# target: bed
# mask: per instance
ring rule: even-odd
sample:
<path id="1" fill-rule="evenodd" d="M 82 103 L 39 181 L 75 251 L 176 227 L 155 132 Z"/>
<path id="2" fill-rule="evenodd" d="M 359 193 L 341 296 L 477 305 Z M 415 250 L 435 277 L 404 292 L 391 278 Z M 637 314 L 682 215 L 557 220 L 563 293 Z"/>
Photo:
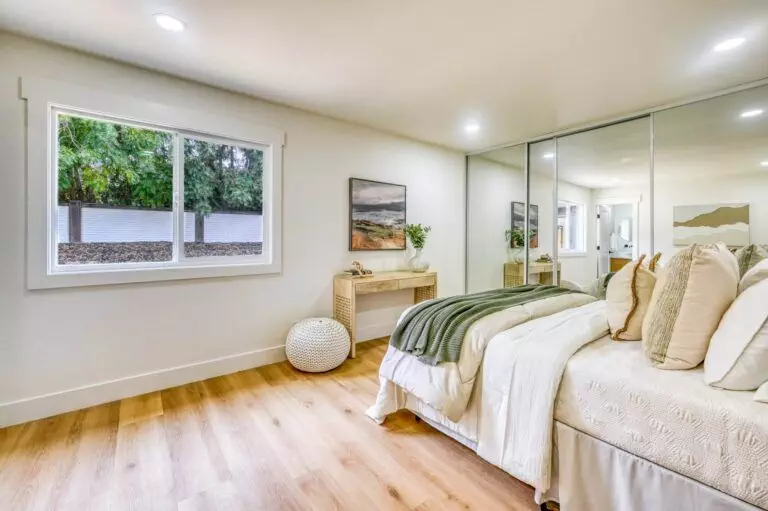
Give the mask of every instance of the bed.
<path id="1" fill-rule="evenodd" d="M 477 452 L 480 456 L 536 488 L 536 502 L 558 501 L 563 511 L 600 509 L 633 510 L 652 509 L 751 510 L 768 508 L 768 406 L 752 401 L 752 393 L 715 390 L 704 383 L 700 369 L 688 371 L 661 371 L 648 365 L 639 342 L 613 342 L 605 334 L 593 337 L 568 354 L 553 394 L 548 428 L 542 428 L 551 434 L 551 447 L 545 447 L 544 476 L 539 477 L 515 456 L 522 443 L 514 438 L 514 431 L 527 426 L 528 415 L 514 408 L 514 402 L 526 398 L 513 378 L 530 378 L 532 373 L 526 373 L 520 358 L 521 329 L 537 334 L 527 340 L 542 344 L 564 337 L 566 332 L 587 330 L 586 317 L 599 317 L 605 303 L 601 301 L 582 305 L 505 330 L 492 338 L 486 346 L 483 362 L 464 413 L 454 421 L 400 386 L 394 385 L 396 408 L 406 408 L 446 434 Z M 539 407 L 547 407 L 543 393 L 521 408 L 536 416 Z M 518 357 L 516 369 L 507 367 L 512 357 Z M 537 322 L 547 327 L 537 331 Z"/>

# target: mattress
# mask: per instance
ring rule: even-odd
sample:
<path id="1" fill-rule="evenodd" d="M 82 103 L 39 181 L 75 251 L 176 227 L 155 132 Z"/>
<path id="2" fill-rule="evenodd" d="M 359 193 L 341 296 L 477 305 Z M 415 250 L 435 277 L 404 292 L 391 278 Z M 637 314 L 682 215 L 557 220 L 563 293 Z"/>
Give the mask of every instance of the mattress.
<path id="1" fill-rule="evenodd" d="M 651 367 L 645 358 L 640 342 L 614 342 L 605 337 L 583 348 L 571 358 L 564 373 L 555 407 L 556 420 L 628 452 L 762 508 L 768 508 L 768 404 L 752 401 L 754 392 L 723 391 L 704 384 L 702 367 L 686 371 L 665 371 Z"/>

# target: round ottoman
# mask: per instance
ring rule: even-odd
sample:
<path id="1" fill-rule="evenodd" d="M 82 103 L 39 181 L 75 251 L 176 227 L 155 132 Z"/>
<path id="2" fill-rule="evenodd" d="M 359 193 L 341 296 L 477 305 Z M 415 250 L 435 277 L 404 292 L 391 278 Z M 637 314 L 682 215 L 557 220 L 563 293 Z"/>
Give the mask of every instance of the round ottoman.
<path id="1" fill-rule="evenodd" d="M 335 368 L 342 364 L 350 352 L 350 337 L 345 327 L 340 323 L 334 320 L 326 318 L 309 318 L 299 322 L 292 327 L 287 338 L 285 347 L 287 359 L 296 369 L 307 372 L 324 372 Z"/>

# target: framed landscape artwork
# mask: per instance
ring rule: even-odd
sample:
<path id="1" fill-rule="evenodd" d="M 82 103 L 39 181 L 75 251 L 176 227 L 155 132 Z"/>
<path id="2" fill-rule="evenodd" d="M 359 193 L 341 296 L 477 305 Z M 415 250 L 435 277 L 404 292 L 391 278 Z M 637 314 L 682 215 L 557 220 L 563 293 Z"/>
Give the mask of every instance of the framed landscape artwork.
<path id="1" fill-rule="evenodd" d="M 349 250 L 354 251 L 377 250 L 406 250 L 405 232 L 406 218 L 406 186 L 355 178 L 350 178 L 349 185 L 350 209 L 350 241 Z"/>
<path id="2" fill-rule="evenodd" d="M 530 240 L 530 248 L 539 248 L 539 224 L 538 205 L 530 205 L 530 212 L 529 216 L 530 220 L 530 231 L 533 235 Z M 512 229 L 517 230 L 524 231 L 525 227 L 525 204 L 521 202 L 512 202 Z"/>
<path id="3" fill-rule="evenodd" d="M 677 206 L 673 206 L 673 240 L 675 246 L 686 246 L 693 243 L 708 244 L 722 242 L 731 247 L 740 247 L 750 244 L 750 206 L 747 202 L 738 204 L 724 204 Z"/>

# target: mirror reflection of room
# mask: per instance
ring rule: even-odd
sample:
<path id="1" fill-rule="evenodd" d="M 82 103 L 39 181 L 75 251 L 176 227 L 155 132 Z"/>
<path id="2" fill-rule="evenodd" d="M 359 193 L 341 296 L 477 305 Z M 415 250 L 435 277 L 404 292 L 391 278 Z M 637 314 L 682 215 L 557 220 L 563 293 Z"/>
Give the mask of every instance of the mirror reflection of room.
<path id="1" fill-rule="evenodd" d="M 529 254 L 528 283 L 553 284 L 560 281 L 559 270 L 556 277 L 554 260 L 555 232 L 554 221 L 555 211 L 554 204 L 555 172 L 557 148 L 553 139 L 549 139 L 529 145 L 529 191 L 530 197 L 529 228 L 530 238 L 528 248 Z"/>
<path id="2" fill-rule="evenodd" d="M 599 278 L 616 271 L 635 258 L 640 250 L 650 250 L 650 120 L 645 117 L 558 138 L 558 220 L 558 258 L 561 268 L 561 284 L 578 289 L 588 288 Z"/>
<path id="3" fill-rule="evenodd" d="M 504 284 L 504 275 L 507 263 L 522 268 L 524 257 L 522 242 L 524 224 L 519 224 L 517 228 L 513 228 L 512 213 L 514 204 L 525 204 L 525 145 L 519 145 L 468 157 L 468 215 L 467 292 L 475 292 L 501 288 Z"/>
<path id="4" fill-rule="evenodd" d="M 768 85 L 663 111 L 655 114 L 655 216 L 654 243 L 657 251 L 663 252 L 662 261 L 667 261 L 677 251 L 693 243 L 723 242 L 732 250 L 752 244 L 768 245 L 768 126 Z"/>

